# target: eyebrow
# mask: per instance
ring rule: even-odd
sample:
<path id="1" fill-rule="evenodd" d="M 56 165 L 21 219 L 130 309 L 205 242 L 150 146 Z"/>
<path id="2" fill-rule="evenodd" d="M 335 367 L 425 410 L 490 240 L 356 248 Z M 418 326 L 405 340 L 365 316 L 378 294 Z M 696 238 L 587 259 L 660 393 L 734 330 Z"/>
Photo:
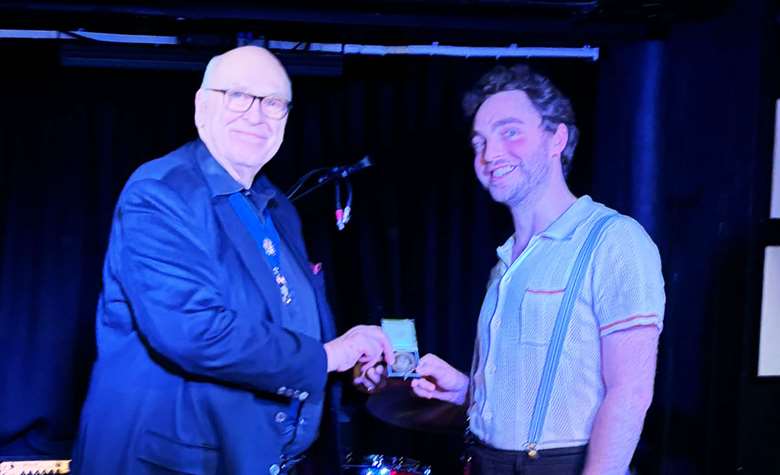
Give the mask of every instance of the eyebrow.
<path id="1" fill-rule="evenodd" d="M 525 124 L 526 123 L 522 120 L 518 118 L 512 117 L 506 117 L 508 118 L 504 118 L 497 121 L 492 124 L 492 130 L 495 130 L 500 127 L 511 123 Z"/>
<path id="2" fill-rule="evenodd" d="M 526 123 L 523 120 L 515 117 L 508 117 L 501 119 L 492 124 L 491 130 L 495 131 L 498 128 L 511 123 L 521 124 L 521 125 Z M 477 136 L 484 136 L 479 132 L 473 129 L 472 130 L 471 135 L 471 139 Z"/>

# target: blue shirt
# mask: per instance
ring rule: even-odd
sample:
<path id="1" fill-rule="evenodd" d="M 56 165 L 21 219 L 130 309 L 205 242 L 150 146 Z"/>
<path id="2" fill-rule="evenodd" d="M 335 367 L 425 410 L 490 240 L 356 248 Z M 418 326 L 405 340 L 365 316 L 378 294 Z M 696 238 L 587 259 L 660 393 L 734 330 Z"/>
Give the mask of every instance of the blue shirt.
<path id="1" fill-rule="evenodd" d="M 311 269 L 302 269 L 295 259 L 283 236 L 280 235 L 279 250 L 281 272 L 285 277 L 292 294 L 291 303 L 281 305 L 283 327 L 291 331 L 303 334 L 322 341 L 319 315 L 315 294 L 304 272 L 311 272 Z M 286 446 L 285 455 L 294 456 L 301 454 L 312 444 L 317 437 L 323 407 L 321 402 L 312 402 L 308 400 L 301 402 L 297 399 L 292 399 L 290 411 L 277 413 L 277 422 L 282 419 Z M 257 209 L 259 219 L 263 220 L 263 213 L 274 198 L 275 190 L 257 183 L 252 189 L 243 191 Z M 257 265 L 265 265 L 270 276 L 272 273 L 270 264 L 265 261 Z"/>

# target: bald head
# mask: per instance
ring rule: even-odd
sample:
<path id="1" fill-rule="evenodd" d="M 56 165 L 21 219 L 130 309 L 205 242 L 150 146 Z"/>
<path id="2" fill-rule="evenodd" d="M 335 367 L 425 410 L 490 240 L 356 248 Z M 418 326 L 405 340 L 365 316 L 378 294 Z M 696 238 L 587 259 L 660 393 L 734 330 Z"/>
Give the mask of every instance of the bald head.
<path id="1" fill-rule="evenodd" d="M 291 100 L 291 88 L 289 79 L 284 68 L 277 58 L 265 48 L 250 45 L 239 47 L 213 57 L 209 62 L 204 73 L 201 88 L 213 87 L 214 83 L 221 84 L 226 80 L 230 81 L 237 75 L 242 75 L 252 80 L 252 74 L 262 73 L 263 78 L 254 78 L 258 82 L 270 81 L 277 82 L 280 89 L 286 89 L 288 95 L 287 100 Z"/>
<path id="2" fill-rule="evenodd" d="M 250 186 L 257 172 L 275 155 L 282 143 L 287 117 L 267 117 L 261 106 L 262 99 L 255 99 L 246 111 L 231 110 L 227 98 L 237 92 L 259 98 L 275 98 L 288 103 L 292 100 L 291 84 L 284 67 L 274 55 L 264 48 L 253 46 L 243 46 L 226 52 L 211 59 L 206 68 L 201 86 L 196 95 L 195 106 L 195 122 L 201 139 L 214 157 L 234 178 L 246 187 Z"/>

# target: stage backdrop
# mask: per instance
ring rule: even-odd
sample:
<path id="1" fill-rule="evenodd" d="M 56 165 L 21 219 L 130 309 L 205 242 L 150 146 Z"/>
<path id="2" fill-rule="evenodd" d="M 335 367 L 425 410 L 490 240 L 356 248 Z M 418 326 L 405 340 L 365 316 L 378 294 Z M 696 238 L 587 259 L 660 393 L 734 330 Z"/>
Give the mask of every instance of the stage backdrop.
<path id="1" fill-rule="evenodd" d="M 573 99 L 583 137 L 575 158 L 570 182 L 576 194 L 587 194 L 643 222 L 662 252 L 668 303 L 660 356 L 655 401 L 635 460 L 641 474 L 668 474 L 767 473 L 777 465 L 777 385 L 757 387 L 750 378 L 760 295 L 749 289 L 761 270 L 758 232 L 766 195 L 771 132 L 771 101 L 764 107 L 763 29 L 754 26 L 767 16 L 761 8 L 745 5 L 725 19 L 679 27 L 657 41 L 606 45 L 600 62 L 534 60 Z M 192 102 L 201 74 L 191 71 L 62 68 L 48 45 L 0 44 L 4 65 L 0 81 L 3 112 L 0 116 L 0 344 L 0 455 L 68 456 L 95 351 L 94 314 L 111 212 L 123 183 L 136 167 L 195 137 Z M 311 168 L 353 162 L 368 154 L 376 165 L 354 176 L 353 220 L 342 233 L 335 229 L 333 188 L 325 188 L 297 202 L 312 258 L 322 263 L 340 330 L 395 314 L 416 318 L 421 352 L 434 352 L 466 371 L 470 362 L 476 317 L 496 248 L 512 231 L 508 216 L 479 187 L 472 173 L 468 123 L 460 111 L 460 96 L 495 60 L 348 57 L 339 76 L 294 75 L 295 105 L 288 124 L 286 141 L 266 172 L 283 190 Z M 454 473 L 460 450 L 460 438 L 391 428 L 365 413 L 365 396 L 347 388 L 347 442 L 355 452 L 406 455 L 435 465 L 438 473 Z"/>

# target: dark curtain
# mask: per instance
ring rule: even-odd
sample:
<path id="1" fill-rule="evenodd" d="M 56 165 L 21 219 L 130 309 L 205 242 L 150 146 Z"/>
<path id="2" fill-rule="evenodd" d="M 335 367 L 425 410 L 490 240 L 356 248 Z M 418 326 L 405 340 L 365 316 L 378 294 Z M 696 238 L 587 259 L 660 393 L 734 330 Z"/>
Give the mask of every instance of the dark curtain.
<path id="1" fill-rule="evenodd" d="M 773 126 L 773 105 L 777 96 L 776 31 L 769 1 L 736 2 L 724 16 L 673 28 L 662 40 L 632 43 L 613 43 L 601 59 L 593 186 L 605 203 L 638 217 L 658 243 L 664 268 L 667 300 L 665 326 L 661 339 L 655 395 L 636 458 L 641 474 L 780 474 L 780 380 L 759 380 L 755 377 L 762 280 L 761 230 L 768 218 Z"/>

